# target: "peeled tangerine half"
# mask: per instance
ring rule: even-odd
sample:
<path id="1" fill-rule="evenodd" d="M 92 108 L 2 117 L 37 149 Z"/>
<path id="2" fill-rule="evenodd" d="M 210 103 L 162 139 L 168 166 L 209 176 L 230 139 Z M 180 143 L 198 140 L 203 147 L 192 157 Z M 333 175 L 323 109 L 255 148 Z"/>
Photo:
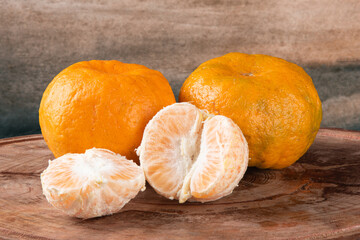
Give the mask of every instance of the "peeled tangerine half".
<path id="1" fill-rule="evenodd" d="M 81 218 L 91 218 L 111 214 L 117 212 L 128 202 L 137 195 L 140 190 L 145 190 L 145 179 L 143 171 L 138 165 L 122 156 L 105 149 L 100 149 L 94 148 L 88 150 L 83 154 L 66 154 L 52 161 L 49 161 L 49 165 L 41 175 L 41 179 L 43 192 L 49 202 L 55 207 L 61 210 L 69 215 Z"/>
<path id="2" fill-rule="evenodd" d="M 147 180 L 157 193 L 170 199 L 178 199 L 181 204 L 189 199 L 202 202 L 216 200 L 230 194 L 238 184 L 247 169 L 248 161 L 248 146 L 246 140 L 239 127 L 229 118 L 220 115 L 214 116 L 205 113 L 189 103 L 176 103 L 160 110 L 146 126 L 141 145 L 137 151 Z"/>

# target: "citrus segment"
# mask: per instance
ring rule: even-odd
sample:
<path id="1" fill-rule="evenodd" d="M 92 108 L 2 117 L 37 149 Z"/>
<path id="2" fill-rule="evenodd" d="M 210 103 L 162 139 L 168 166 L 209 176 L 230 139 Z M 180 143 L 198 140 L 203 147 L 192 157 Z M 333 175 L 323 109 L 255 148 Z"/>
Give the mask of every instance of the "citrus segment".
<path id="1" fill-rule="evenodd" d="M 83 154 L 66 154 L 52 161 L 49 161 L 49 165 L 41 175 L 41 179 L 43 192 L 49 202 L 55 207 L 63 211 L 69 215 L 81 218 L 88 218 L 106 215 L 114 213 L 118 211 L 130 200 L 136 196 L 139 191 L 145 189 L 145 178 L 142 169 L 133 162 L 108 150 L 92 148 L 88 150 Z"/>
<path id="2" fill-rule="evenodd" d="M 231 193 L 246 171 L 248 160 L 248 150 L 247 143 L 239 127 L 229 118 L 222 116 L 212 116 L 201 111 L 191 104 L 187 103 L 176 103 L 161 110 L 146 126 L 142 142 L 137 152 L 140 158 L 141 166 L 149 183 L 159 194 L 171 199 L 177 199 L 182 203 L 189 199 L 205 202 L 218 199 Z"/>
<path id="3" fill-rule="evenodd" d="M 182 181 L 192 166 L 193 156 L 196 151 L 196 147 L 201 129 L 202 123 L 202 113 L 194 106 L 186 102 L 181 104 L 175 104 L 165 108 L 158 112 L 152 120 L 148 124 L 145 130 L 143 140 L 137 151 L 140 156 L 144 161 L 141 162 L 141 166 L 144 170 L 147 180 L 151 183 L 162 182 L 154 188 L 159 194 L 169 198 L 177 198 L 182 185 Z"/>
<path id="4" fill-rule="evenodd" d="M 248 148 L 247 143 L 239 127 L 230 119 L 226 117 L 218 115 L 205 122 L 202 135 L 201 150 L 197 160 L 199 164 L 192 177 L 190 186 L 192 194 L 195 198 L 202 199 L 209 199 L 214 200 L 218 198 L 231 193 L 245 173 L 248 162 Z"/>

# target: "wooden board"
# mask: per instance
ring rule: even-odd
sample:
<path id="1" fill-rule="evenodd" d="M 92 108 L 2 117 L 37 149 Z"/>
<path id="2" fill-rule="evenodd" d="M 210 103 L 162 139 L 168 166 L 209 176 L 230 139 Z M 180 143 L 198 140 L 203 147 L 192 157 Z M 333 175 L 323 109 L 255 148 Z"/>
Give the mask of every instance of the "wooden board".
<path id="1" fill-rule="evenodd" d="M 168 200 L 154 193 L 150 186 L 127 205 L 118 213 L 111 216 L 87 220 L 82 220 L 69 217 L 50 206 L 42 194 L 39 175 L 47 165 L 47 160 L 54 158 L 40 135 L 26 136 L 0 140 L 0 239 L 161 239 L 270 239 L 316 239 L 344 237 L 350 239 L 360 239 L 360 133 L 340 130 L 321 129 L 312 147 L 296 164 L 284 170 L 262 170 L 250 168 L 241 182 L 232 195 L 217 201 L 204 204 L 196 203 L 179 204 L 175 201 Z"/>

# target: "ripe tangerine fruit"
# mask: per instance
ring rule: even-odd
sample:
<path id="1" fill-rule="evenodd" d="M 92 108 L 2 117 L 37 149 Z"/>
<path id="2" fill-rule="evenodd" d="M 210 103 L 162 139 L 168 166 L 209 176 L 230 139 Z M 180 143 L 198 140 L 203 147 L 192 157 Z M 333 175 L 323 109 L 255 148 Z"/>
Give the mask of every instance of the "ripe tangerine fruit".
<path id="1" fill-rule="evenodd" d="M 186 80 L 181 89 L 179 97 L 180 102 L 189 102 L 201 109 L 206 109 L 209 113 L 223 115 L 232 119 L 242 130 L 249 144 L 250 155 L 249 166 L 255 166 L 261 168 L 281 169 L 289 166 L 299 159 L 307 150 L 311 146 L 320 127 L 322 116 L 321 102 L 311 78 L 301 67 L 279 58 L 263 55 L 250 55 L 234 52 L 202 63 Z"/>
<path id="2" fill-rule="evenodd" d="M 212 116 L 201 111 L 193 105 L 188 103 L 176 103 L 160 110 L 146 126 L 141 144 L 137 151 L 140 158 L 140 164 L 144 171 L 147 180 L 157 193 L 170 199 L 178 199 L 180 203 L 190 200 L 205 202 L 216 200 L 230 194 L 237 185 L 245 173 L 248 162 L 248 148 L 246 140 L 238 126 L 229 118 L 222 116 Z"/>
<path id="3" fill-rule="evenodd" d="M 141 65 L 124 63 L 114 60 L 110 61 L 95 60 L 75 63 L 58 74 L 47 87 L 42 98 L 39 111 L 39 119 L 41 130 L 45 140 L 55 157 L 59 157 L 67 153 L 82 153 L 86 150 L 94 147 L 108 149 L 137 161 L 137 156 L 134 150 L 140 143 L 144 129 L 148 121 L 162 108 L 175 102 L 175 97 L 168 82 L 160 72 Z"/>
<path id="4" fill-rule="evenodd" d="M 41 175 L 41 180 L 43 192 L 50 204 L 71 216 L 82 218 L 91 218 L 116 213 L 128 202 L 137 195 L 140 190 L 145 191 L 145 179 L 143 171 L 138 165 L 122 156 L 116 154 L 106 149 L 98 149 L 95 148 L 87 150 L 84 154 L 66 154 L 52 161 L 49 161 L 49 166 L 45 169 Z"/>

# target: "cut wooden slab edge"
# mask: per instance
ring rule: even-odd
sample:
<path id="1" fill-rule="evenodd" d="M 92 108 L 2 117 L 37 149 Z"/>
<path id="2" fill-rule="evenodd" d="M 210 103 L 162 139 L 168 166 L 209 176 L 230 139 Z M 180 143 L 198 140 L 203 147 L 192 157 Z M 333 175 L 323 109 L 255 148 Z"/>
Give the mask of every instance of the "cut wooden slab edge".
<path id="1" fill-rule="evenodd" d="M 360 131 L 348 130 L 336 128 L 321 128 L 317 134 L 317 136 L 325 136 L 334 137 L 351 140 L 359 140 L 360 142 Z M 31 134 L 33 135 L 28 135 L 18 136 L 0 139 L 0 146 L 12 143 L 27 141 L 35 140 L 39 140 L 43 139 L 43 138 L 41 134 Z"/>
<path id="2" fill-rule="evenodd" d="M 321 128 L 317 134 L 317 136 L 326 136 L 339 138 L 351 140 L 356 140 L 360 141 L 360 131 L 347 130 L 335 128 Z"/>
<path id="3" fill-rule="evenodd" d="M 27 141 L 34 140 L 39 140 L 43 139 L 42 135 L 40 134 L 34 134 L 30 135 L 27 135 L 12 137 L 0 139 L 0 146 L 12 143 Z"/>

